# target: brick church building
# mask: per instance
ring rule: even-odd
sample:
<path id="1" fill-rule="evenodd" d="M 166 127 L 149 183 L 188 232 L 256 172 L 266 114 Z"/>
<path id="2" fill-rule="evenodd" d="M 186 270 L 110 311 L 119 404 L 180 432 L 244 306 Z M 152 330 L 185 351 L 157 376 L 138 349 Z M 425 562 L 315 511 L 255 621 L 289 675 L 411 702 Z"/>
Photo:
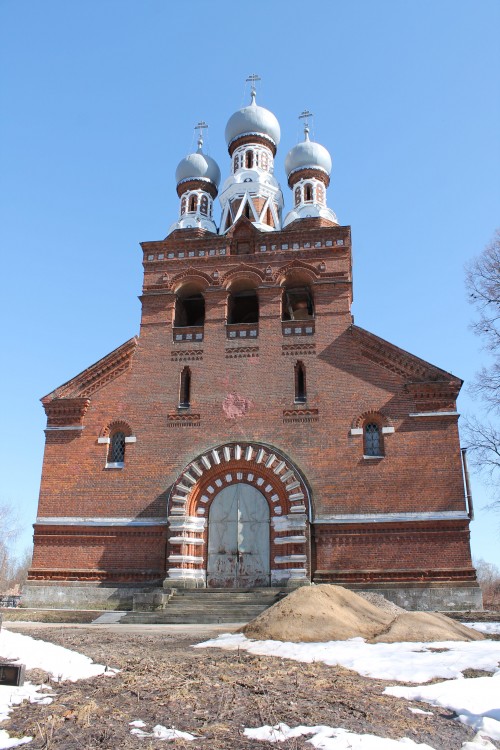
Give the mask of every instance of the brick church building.
<path id="1" fill-rule="evenodd" d="M 329 582 L 357 589 L 379 591 L 403 606 L 430 609 L 477 608 L 481 600 L 469 548 L 470 503 L 458 432 L 456 402 L 462 381 L 352 323 L 351 232 L 326 204 L 332 157 L 322 145 L 310 140 L 306 118 L 304 139 L 286 155 L 285 169 L 294 207 L 285 216 L 283 195 L 273 169 L 281 131 L 275 115 L 257 103 L 253 88 L 250 104 L 231 115 L 225 131 L 231 172 L 221 187 L 217 162 L 203 152 L 202 123 L 197 151 L 180 161 L 176 174 L 179 214 L 165 239 L 143 243 L 144 277 L 140 333 L 41 400 L 47 414 L 46 443 L 38 513 L 34 529 L 34 556 L 24 600 L 27 605 L 131 607 L 132 596 L 164 586 L 253 589 Z M 218 195 L 221 208 L 220 227 L 214 221 L 214 203 Z"/>

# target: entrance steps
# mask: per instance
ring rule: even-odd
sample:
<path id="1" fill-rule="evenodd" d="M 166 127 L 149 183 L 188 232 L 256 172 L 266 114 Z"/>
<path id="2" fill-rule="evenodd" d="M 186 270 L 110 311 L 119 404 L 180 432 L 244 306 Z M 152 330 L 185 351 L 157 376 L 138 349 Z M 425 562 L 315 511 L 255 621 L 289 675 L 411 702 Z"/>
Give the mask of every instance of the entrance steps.
<path id="1" fill-rule="evenodd" d="M 272 588 L 263 588 L 247 590 L 237 589 L 217 589 L 171 589 L 169 596 L 156 596 L 159 607 L 151 611 L 139 610 L 134 605 L 134 611 L 126 613 L 120 620 L 120 624 L 187 624 L 246 623 L 290 593 L 290 589 Z"/>

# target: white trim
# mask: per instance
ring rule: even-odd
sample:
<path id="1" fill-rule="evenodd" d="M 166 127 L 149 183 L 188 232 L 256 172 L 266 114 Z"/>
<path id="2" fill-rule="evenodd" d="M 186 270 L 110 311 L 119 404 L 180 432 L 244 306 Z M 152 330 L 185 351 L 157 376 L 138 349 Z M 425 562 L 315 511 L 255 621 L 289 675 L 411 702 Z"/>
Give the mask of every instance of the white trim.
<path id="1" fill-rule="evenodd" d="M 434 412 L 428 412 L 410 413 L 408 417 L 433 417 L 454 416 L 459 416 L 459 411 L 436 411 Z"/>
<path id="2" fill-rule="evenodd" d="M 379 460 L 385 457 L 384 455 L 363 455 L 363 459 L 368 460 Z"/>
<path id="3" fill-rule="evenodd" d="M 44 429 L 47 431 L 62 431 L 73 430 L 80 431 L 84 430 L 84 426 L 80 425 L 69 425 L 65 426 L 48 426 Z"/>
<path id="4" fill-rule="evenodd" d="M 298 535 L 294 536 L 276 537 L 275 540 L 275 544 L 279 545 L 290 544 L 294 544 L 305 543 L 306 539 L 305 535 Z"/>
<path id="5" fill-rule="evenodd" d="M 106 437 L 106 436 L 104 437 L 98 437 L 97 439 L 97 443 L 100 444 L 110 444 L 111 440 L 110 437 Z"/>
<path id="6" fill-rule="evenodd" d="M 171 554 L 168 558 L 169 562 L 187 563 L 198 564 L 203 563 L 203 557 L 199 556 L 189 555 L 175 554 Z"/>
<path id="7" fill-rule="evenodd" d="M 439 511 L 435 512 L 421 512 L 366 514 L 329 514 L 319 515 L 314 518 L 313 523 L 320 524 L 327 524 L 376 523 L 399 522 L 435 521 L 442 520 L 468 520 L 469 517 L 466 511 Z"/>
<path id="8" fill-rule="evenodd" d="M 350 433 L 352 435 L 363 435 L 363 428 L 351 428 Z"/>
<path id="9" fill-rule="evenodd" d="M 105 464 L 105 468 L 108 469 L 123 469 L 125 465 L 124 462 L 110 462 Z"/>
<path id="10" fill-rule="evenodd" d="M 392 426 L 383 426 L 382 429 L 382 434 L 391 434 L 395 432 L 395 428 Z"/>
<path id="11" fill-rule="evenodd" d="M 43 525 L 58 525 L 81 526 L 142 526 L 167 525 L 167 520 L 163 518 L 143 518 L 121 517 L 37 517 L 36 523 Z"/>
<path id="12" fill-rule="evenodd" d="M 129 437 L 125 437 L 125 443 L 135 443 L 137 440 L 136 436 L 127 436 Z"/>

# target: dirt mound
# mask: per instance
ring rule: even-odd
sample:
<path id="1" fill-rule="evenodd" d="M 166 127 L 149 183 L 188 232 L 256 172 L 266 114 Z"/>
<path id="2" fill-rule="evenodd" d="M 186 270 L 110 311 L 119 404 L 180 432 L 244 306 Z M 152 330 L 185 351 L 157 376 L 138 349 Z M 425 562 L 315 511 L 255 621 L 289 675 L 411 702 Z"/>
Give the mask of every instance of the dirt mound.
<path id="1" fill-rule="evenodd" d="M 435 613 L 405 612 L 398 614 L 388 612 L 349 590 L 339 586 L 321 584 L 314 586 L 301 587 L 245 625 L 240 631 L 248 637 L 259 640 L 274 640 L 298 642 L 317 642 L 333 640 L 345 640 L 355 637 L 362 637 L 371 642 L 464 640 L 468 641 L 484 639 L 482 634 L 444 616 Z"/>

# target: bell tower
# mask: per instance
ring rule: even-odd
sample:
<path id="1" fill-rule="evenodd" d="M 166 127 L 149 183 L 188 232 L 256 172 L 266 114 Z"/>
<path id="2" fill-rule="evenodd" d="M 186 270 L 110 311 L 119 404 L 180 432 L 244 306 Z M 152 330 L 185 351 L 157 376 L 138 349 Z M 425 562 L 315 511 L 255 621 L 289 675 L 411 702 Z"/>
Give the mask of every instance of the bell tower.
<path id="1" fill-rule="evenodd" d="M 231 158 L 231 174 L 224 184 L 220 197 L 222 211 L 220 234 L 225 234 L 241 216 L 246 216 L 260 231 L 271 231 L 281 228 L 281 218 L 283 206 L 283 196 L 279 185 L 274 175 L 274 159 L 280 139 L 280 127 L 275 115 L 268 110 L 256 104 L 256 82 L 261 79 L 253 73 L 247 80 L 251 85 L 251 104 L 239 110 L 231 116 L 226 126 L 225 135 L 229 154 Z"/>

